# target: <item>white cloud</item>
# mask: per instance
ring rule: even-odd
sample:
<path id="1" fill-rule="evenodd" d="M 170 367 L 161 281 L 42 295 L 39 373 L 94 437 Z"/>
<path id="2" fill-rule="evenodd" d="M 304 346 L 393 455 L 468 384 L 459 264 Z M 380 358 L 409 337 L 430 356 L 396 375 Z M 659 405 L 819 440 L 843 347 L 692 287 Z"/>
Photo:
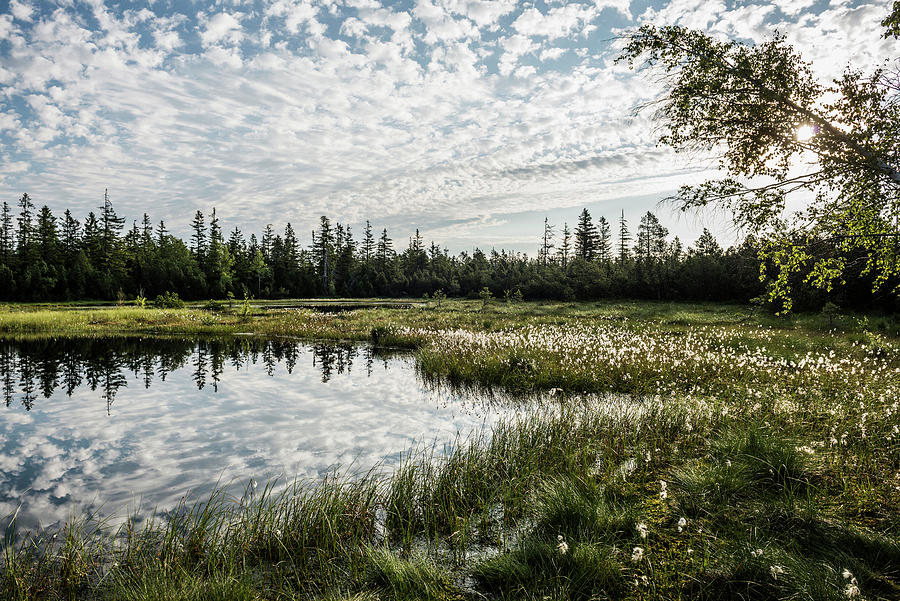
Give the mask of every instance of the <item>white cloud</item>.
<path id="1" fill-rule="evenodd" d="M 351 18 L 345 19 L 340 28 L 340 34 L 349 37 L 360 37 L 365 34 L 368 28 L 367 24 L 360 20 L 352 16 Z"/>
<path id="2" fill-rule="evenodd" d="M 478 28 L 466 18 L 455 18 L 442 7 L 435 4 L 430 0 L 418 0 L 413 15 L 426 25 L 426 34 L 423 40 L 428 44 L 463 39 L 473 39 L 478 37 Z"/>
<path id="3" fill-rule="evenodd" d="M 222 12 L 215 15 L 209 18 L 206 23 L 204 31 L 200 34 L 203 45 L 208 46 L 223 41 L 234 44 L 240 42 L 243 37 L 242 29 L 239 18 L 236 17 L 235 14 Z"/>
<path id="4" fill-rule="evenodd" d="M 13 23 L 13 19 L 11 15 L 0 14 L 0 40 L 9 39 L 13 33 L 16 29 Z"/>
<path id="5" fill-rule="evenodd" d="M 595 0 L 595 3 L 599 11 L 605 8 L 610 8 L 616 10 L 624 17 L 630 20 L 633 18 L 630 10 L 631 0 Z"/>
<path id="6" fill-rule="evenodd" d="M 3 113 L 0 113 L 0 131 L 7 130 L 11 130 L 16 128 L 19 126 L 20 122 L 16 114 L 11 112 L 7 112 Z"/>
<path id="7" fill-rule="evenodd" d="M 20 21 L 31 22 L 34 9 L 29 3 L 18 0 L 10 0 L 9 7 L 11 13 L 14 18 Z"/>
<path id="8" fill-rule="evenodd" d="M 239 51 L 234 48 L 225 48 L 214 46 L 209 48 L 204 52 L 204 56 L 215 65 L 220 66 L 226 66 L 233 69 L 240 68 L 243 63 Z"/>
<path id="9" fill-rule="evenodd" d="M 585 28 L 600 12 L 598 7 L 578 4 L 568 4 L 558 7 L 552 8 L 545 14 L 533 7 L 524 10 L 511 26 L 519 33 L 528 36 L 542 36 L 547 37 L 551 40 L 568 36 Z"/>
<path id="10" fill-rule="evenodd" d="M 539 56 L 540 60 L 543 61 L 555 60 L 559 58 L 568 51 L 566 48 L 558 47 L 553 48 L 546 48 L 542 50 Z"/>
<path id="11" fill-rule="evenodd" d="M 465 2 L 462 11 L 465 15 L 480 27 L 487 27 L 492 31 L 498 26 L 498 22 L 500 18 L 514 11 L 516 7 L 516 0 L 473 0 Z"/>
<path id="12" fill-rule="evenodd" d="M 277 0 L 266 9 L 265 14 L 270 17 L 283 17 L 285 26 L 289 32 L 295 34 L 299 32 L 301 26 L 306 25 L 313 25 L 317 22 L 316 19 L 319 9 L 308 0 Z"/>

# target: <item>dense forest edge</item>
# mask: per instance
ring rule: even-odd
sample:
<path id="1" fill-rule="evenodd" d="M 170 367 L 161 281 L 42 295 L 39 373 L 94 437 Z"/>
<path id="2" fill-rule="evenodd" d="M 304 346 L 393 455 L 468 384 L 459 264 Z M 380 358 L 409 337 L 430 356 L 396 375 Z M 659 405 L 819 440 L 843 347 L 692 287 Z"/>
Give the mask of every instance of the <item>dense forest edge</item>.
<path id="1" fill-rule="evenodd" d="M 194 216 L 188 242 L 170 234 L 164 221 L 154 224 L 146 213 L 128 229 L 105 193 L 103 205 L 80 222 L 68 209 L 60 219 L 45 205 L 38 210 L 28 194 L 22 194 L 15 209 L 4 201 L 0 215 L 0 301 L 156 300 L 165 305 L 179 299 L 264 299 L 334 297 L 442 297 L 574 300 L 623 299 L 750 302 L 763 296 L 759 241 L 752 236 L 725 250 L 706 228 L 694 244 L 686 248 L 677 237 L 672 238 L 653 212 L 646 212 L 632 234 L 623 212 L 615 225 L 602 216 L 596 219 L 584 208 L 573 227 L 557 228 L 545 219 L 538 237 L 539 250 L 536 257 L 494 249 L 454 255 L 434 242 L 426 244 L 418 231 L 399 252 L 385 228 L 378 234 L 368 220 L 359 241 L 349 226 L 323 216 L 308 245 L 304 247 L 289 221 L 280 234 L 268 225 L 259 237 L 234 228 L 226 235 L 214 208 L 208 217 L 198 210 Z M 897 298 L 887 293 L 873 293 L 873 277 L 864 273 L 866 255 L 860 254 L 857 270 L 849 269 L 843 286 L 829 293 L 813 288 L 797 276 L 794 310 L 818 310 L 828 302 L 849 310 L 895 310 Z"/>

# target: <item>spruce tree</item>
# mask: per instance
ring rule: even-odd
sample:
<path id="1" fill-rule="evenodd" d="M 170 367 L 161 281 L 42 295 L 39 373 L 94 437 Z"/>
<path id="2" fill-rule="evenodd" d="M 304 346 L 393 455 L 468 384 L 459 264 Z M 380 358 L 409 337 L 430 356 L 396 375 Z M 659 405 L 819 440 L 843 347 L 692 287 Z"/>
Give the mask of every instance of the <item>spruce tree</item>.
<path id="1" fill-rule="evenodd" d="M 375 250 L 375 240 L 372 231 L 371 223 L 367 220 L 362 244 L 362 257 L 365 262 L 368 263 L 372 260 Z"/>
<path id="2" fill-rule="evenodd" d="M 141 242 L 142 251 L 145 253 L 149 252 L 152 248 L 153 244 L 153 227 L 148 214 L 144 212 L 142 221 Z"/>
<path id="3" fill-rule="evenodd" d="M 629 245 L 631 238 L 624 215 L 624 210 L 622 210 L 619 223 L 618 250 L 618 259 L 620 264 L 624 265 L 629 257 Z"/>
<path id="4" fill-rule="evenodd" d="M 539 259 L 541 264 L 546 266 L 549 260 L 551 249 L 554 248 L 553 240 L 554 236 L 554 227 L 549 223 L 549 219 L 545 216 L 543 231 L 541 241 L 541 246 L 539 252 Z"/>
<path id="5" fill-rule="evenodd" d="M 44 205 L 41 209 L 38 215 L 37 232 L 37 242 L 40 253 L 41 259 L 49 265 L 53 265 L 57 262 L 58 256 L 57 257 L 59 243 L 56 220 L 48 206 Z"/>
<path id="6" fill-rule="evenodd" d="M 193 232 L 191 239 L 191 251 L 194 258 L 198 264 L 202 266 L 204 262 L 206 252 L 207 238 L 204 214 L 199 210 L 197 210 L 191 225 Z"/>
<path id="7" fill-rule="evenodd" d="M 33 211 L 35 207 L 27 193 L 24 193 L 19 202 L 20 213 L 18 219 L 17 246 L 19 255 L 24 259 L 28 251 L 33 235 Z"/>
<path id="8" fill-rule="evenodd" d="M 4 201 L 0 215 L 0 260 L 6 264 L 10 264 L 13 253 L 13 239 L 14 235 L 11 209 L 8 203 Z"/>
<path id="9" fill-rule="evenodd" d="M 100 227 L 100 247 L 101 267 L 108 273 L 119 270 L 125 262 L 119 252 L 119 232 L 124 228 L 125 217 L 118 217 L 109 198 L 108 189 L 104 190 L 104 204 L 101 208 Z"/>
<path id="10" fill-rule="evenodd" d="M 563 269 L 567 268 L 572 247 L 571 246 L 571 233 L 566 222 L 564 224 L 561 244 L 558 250 L 558 256 Z"/>
<path id="11" fill-rule="evenodd" d="M 596 226 L 593 224 L 591 216 L 588 210 L 585 207 L 579 217 L 575 232 L 575 254 L 585 260 L 593 261 L 596 257 L 598 242 L 598 235 Z"/>
<path id="12" fill-rule="evenodd" d="M 73 218 L 71 212 L 67 209 L 64 214 L 62 229 L 62 247 L 67 260 L 71 260 L 78 251 L 80 246 L 80 231 L 81 225 L 77 220 Z"/>
<path id="13" fill-rule="evenodd" d="M 333 278 L 332 277 L 335 233 L 327 216 L 320 216 L 320 224 L 318 233 L 314 233 L 313 244 L 311 249 L 316 270 L 323 292 L 328 293 L 332 287 Z"/>
<path id="14" fill-rule="evenodd" d="M 609 222 L 602 216 L 598 218 L 597 225 L 598 236 L 597 237 L 597 259 L 604 263 L 609 263 L 612 258 L 612 249 L 611 230 Z"/>
<path id="15" fill-rule="evenodd" d="M 157 227 L 157 243 L 159 247 L 164 247 L 168 233 L 167 229 L 163 220 L 160 221 Z"/>
<path id="16" fill-rule="evenodd" d="M 384 228 L 377 245 L 377 259 L 382 270 L 386 269 L 388 262 L 393 257 L 392 241 L 388 236 L 386 228 Z"/>

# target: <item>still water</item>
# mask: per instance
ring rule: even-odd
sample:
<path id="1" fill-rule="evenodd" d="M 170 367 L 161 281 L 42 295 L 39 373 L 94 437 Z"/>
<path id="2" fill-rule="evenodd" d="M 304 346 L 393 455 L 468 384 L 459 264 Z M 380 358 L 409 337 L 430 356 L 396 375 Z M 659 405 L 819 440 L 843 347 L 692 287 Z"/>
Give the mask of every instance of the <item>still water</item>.
<path id="1" fill-rule="evenodd" d="M 402 454 L 416 447 L 448 444 L 488 427 L 501 415 L 515 411 L 513 406 L 495 401 L 488 403 L 423 382 L 408 355 L 378 351 L 366 345 L 339 345 L 240 337 L 209 340 L 113 338 L 72 338 L 24 342 L 0 341 L 0 373 L 4 407 L 0 407 L 0 502 L 0 531 L 16 511 L 19 528 L 54 527 L 82 510 L 122 517 L 129 513 L 147 514 L 176 506 L 182 498 L 200 499 L 217 485 L 239 494 L 250 482 L 320 476 L 335 469 L 352 473 L 396 465 Z"/>

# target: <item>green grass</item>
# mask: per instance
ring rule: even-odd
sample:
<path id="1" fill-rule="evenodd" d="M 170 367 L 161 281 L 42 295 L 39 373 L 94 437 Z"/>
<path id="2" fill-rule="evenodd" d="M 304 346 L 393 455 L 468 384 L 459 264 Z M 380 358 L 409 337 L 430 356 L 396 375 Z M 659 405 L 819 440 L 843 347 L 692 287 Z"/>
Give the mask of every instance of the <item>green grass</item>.
<path id="1" fill-rule="evenodd" d="M 437 309 L 378 308 L 324 315 L 307 310 L 260 311 L 248 320 L 227 311 L 116 308 L 69 311 L 13 306 L 0 310 L 0 332 L 12 336 L 236 333 L 367 340 L 415 349 L 422 374 L 444 385 L 487 388 L 498 385 L 521 392 L 555 390 L 549 399 L 442 454 L 427 448 L 411 453 L 395 471 L 295 483 L 279 493 L 273 485 L 234 500 L 221 494 L 152 522 L 129 521 L 118 531 L 79 519 L 54 539 L 48 534 L 5 541 L 0 598 L 17 599 L 718 599 L 845 599 L 858 588 L 864 599 L 900 599 L 900 365 L 893 318 L 841 318 L 837 332 L 819 316 L 801 316 L 785 322 L 749 313 L 746 307 L 657 303 L 498 303 L 481 312 L 480 302 L 452 301 Z"/>

